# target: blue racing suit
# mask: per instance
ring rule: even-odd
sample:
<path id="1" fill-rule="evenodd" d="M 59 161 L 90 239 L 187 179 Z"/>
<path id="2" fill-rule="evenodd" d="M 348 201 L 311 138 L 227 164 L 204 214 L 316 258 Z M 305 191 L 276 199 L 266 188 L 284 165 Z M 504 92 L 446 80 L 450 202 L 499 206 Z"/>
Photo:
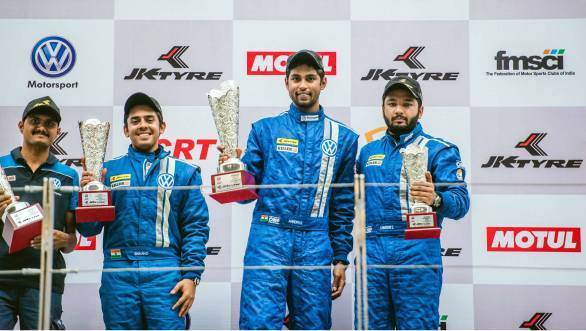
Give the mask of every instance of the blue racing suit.
<path id="1" fill-rule="evenodd" d="M 104 256 L 104 268 L 195 267 L 203 267 L 209 231 L 207 206 L 200 190 L 173 190 L 173 186 L 201 185 L 201 177 L 199 168 L 172 157 L 160 146 L 156 153 L 142 153 L 130 146 L 126 155 L 108 161 L 103 165 L 107 170 L 104 183 L 113 189 L 112 198 L 116 211 L 116 219 L 109 223 L 77 223 L 77 229 L 84 236 L 96 235 L 104 228 L 103 248 Z M 185 329 L 185 319 L 178 316 L 179 308 L 173 311 L 172 307 L 179 298 L 179 294 L 173 295 L 168 294 L 179 280 L 186 279 L 197 279 L 201 277 L 202 270 L 190 270 L 154 271 L 143 270 L 132 272 L 103 272 L 100 293 L 104 321 L 107 329 Z M 128 190 L 134 186 L 157 186 L 156 190 Z"/>
<path id="2" fill-rule="evenodd" d="M 249 136 L 246 153 L 242 159 L 258 184 L 317 184 L 317 188 L 271 188 L 258 190 L 259 197 L 255 207 L 244 262 L 245 266 L 328 266 L 335 261 L 347 262 L 347 256 L 352 248 L 352 231 L 354 211 L 353 187 L 330 187 L 334 183 L 352 183 L 353 179 L 358 135 L 342 124 L 326 116 L 322 108 L 316 113 L 303 113 L 292 103 L 289 110 L 276 117 L 266 118 L 254 123 Z M 297 329 L 327 329 L 331 327 L 331 278 L 330 269 L 319 269 L 277 270 L 245 269 L 243 277 L 240 312 L 240 329 L 282 329 L 287 303 L 291 327 Z"/>
<path id="3" fill-rule="evenodd" d="M 369 329 L 437 329 L 439 321 L 439 298 L 442 284 L 441 249 L 439 238 L 433 239 L 404 240 L 406 217 L 411 203 L 409 189 L 400 152 L 410 144 L 417 144 L 428 147 L 428 171 L 432 173 L 433 183 L 454 183 L 459 185 L 436 185 L 435 190 L 442 200 L 440 207 L 435 210 L 440 226 L 444 218 L 461 219 L 469 210 L 469 195 L 464 181 L 465 175 L 458 149 L 455 145 L 433 137 L 423 132 L 421 125 L 417 124 L 416 128 L 409 133 L 400 136 L 398 140 L 388 134 L 378 140 L 371 142 L 362 148 L 357 163 L 357 172 L 364 174 L 366 183 L 366 232 L 367 264 L 372 265 L 428 265 L 436 267 L 424 268 L 368 268 L 368 289 Z M 398 186 L 368 186 L 368 183 L 398 183 Z"/>

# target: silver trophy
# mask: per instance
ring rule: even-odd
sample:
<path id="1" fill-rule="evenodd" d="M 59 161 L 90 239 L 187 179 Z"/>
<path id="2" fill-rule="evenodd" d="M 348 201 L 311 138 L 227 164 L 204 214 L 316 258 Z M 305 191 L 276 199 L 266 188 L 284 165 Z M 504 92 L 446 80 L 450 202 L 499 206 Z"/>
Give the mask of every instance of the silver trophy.
<path id="1" fill-rule="evenodd" d="M 410 185 L 415 182 L 426 182 L 426 178 L 425 175 L 427 171 L 428 155 L 428 150 L 426 146 L 422 147 L 417 144 L 411 144 L 401 151 L 404 166 L 408 181 Z M 427 213 L 432 212 L 431 206 L 419 201 L 413 201 L 410 197 L 411 207 L 411 213 Z"/>
<path id="2" fill-rule="evenodd" d="M 234 81 L 229 80 L 221 83 L 220 89 L 212 89 L 208 94 L 208 98 L 219 137 L 220 143 L 224 148 L 224 151 L 230 158 L 218 166 L 218 174 L 211 175 L 212 190 L 211 197 L 222 204 L 226 203 L 256 199 L 258 196 L 255 189 L 248 187 L 255 184 L 254 176 L 246 171 L 244 163 L 237 158 L 236 149 L 238 145 L 239 101 L 239 89 Z"/>
<path id="3" fill-rule="evenodd" d="M 0 165 L 0 189 L 4 191 L 4 193 L 9 195 L 12 201 L 7 207 L 4 212 L 2 216 L 2 221 L 5 222 L 7 215 L 14 213 L 25 208 L 29 206 L 30 203 L 17 201 L 15 196 L 13 192 L 7 177 L 2 167 Z"/>
<path id="4" fill-rule="evenodd" d="M 237 158 L 236 149 L 238 145 L 239 106 L 239 88 L 233 80 L 221 82 L 220 89 L 212 89 L 208 94 L 208 99 L 221 145 L 224 147 L 224 152 L 229 155 L 229 159 L 218 166 L 218 173 L 246 170 L 244 164 Z"/>
<path id="5" fill-rule="evenodd" d="M 105 185 L 99 180 L 101 180 L 103 165 L 105 158 L 108 138 L 110 127 L 110 123 L 101 121 L 97 119 L 89 119 L 84 121 L 79 121 L 79 127 L 86 168 L 93 176 L 95 180 L 92 181 L 83 187 L 83 191 L 97 191 L 106 189 Z"/>
<path id="6" fill-rule="evenodd" d="M 101 121 L 97 119 L 87 119 L 89 120 L 79 122 L 79 126 L 83 152 L 85 159 L 86 170 L 90 172 L 94 179 L 83 187 L 78 194 L 78 207 L 76 210 L 76 222 L 93 222 L 95 221 L 108 222 L 115 220 L 115 208 L 112 204 L 112 197 L 111 192 L 101 181 L 103 165 L 107 146 L 110 123 Z"/>

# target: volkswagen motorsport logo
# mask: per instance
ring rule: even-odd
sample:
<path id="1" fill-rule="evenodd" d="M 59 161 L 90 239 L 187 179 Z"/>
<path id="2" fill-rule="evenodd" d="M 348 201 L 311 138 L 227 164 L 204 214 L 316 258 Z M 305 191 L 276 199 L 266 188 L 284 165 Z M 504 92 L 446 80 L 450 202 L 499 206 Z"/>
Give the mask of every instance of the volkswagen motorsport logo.
<path id="1" fill-rule="evenodd" d="M 486 76 L 550 76 L 554 75 L 561 76 L 571 76 L 577 74 L 573 71 L 564 71 L 564 57 L 566 53 L 566 49 L 546 49 L 537 55 L 508 55 L 506 50 L 498 50 L 494 58 L 496 65 L 496 71 L 486 72 Z"/>
<path id="2" fill-rule="evenodd" d="M 76 52 L 72 44 L 64 38 L 59 36 L 49 36 L 38 41 L 34 46 L 31 52 L 31 63 L 36 72 L 47 78 L 59 78 L 64 76 L 72 70 L 76 62 Z M 43 81 L 29 80 L 27 86 L 29 88 L 56 88 L 60 89 L 69 88 L 78 88 L 78 82 L 47 82 Z"/>
<path id="3" fill-rule="evenodd" d="M 459 72 L 430 72 L 408 71 L 398 71 L 401 69 L 393 68 L 383 69 L 373 68 L 368 70 L 365 76 L 360 78 L 363 80 L 380 80 L 378 79 L 389 80 L 397 76 L 408 76 L 416 80 L 424 81 L 433 80 L 453 81 L 458 80 Z M 394 59 L 394 61 L 402 62 L 410 69 L 418 70 L 425 69 L 425 67 L 418 58 L 419 56 L 425 48 L 424 46 L 411 46 L 401 54 L 398 54 Z"/>
<path id="4" fill-rule="evenodd" d="M 580 168 L 583 161 L 583 159 L 570 159 L 566 160 L 562 159 L 520 159 L 519 156 L 508 156 L 496 155 L 494 156 L 490 156 L 487 162 L 481 165 L 481 168 L 498 168 L 502 167 L 509 168 Z M 549 156 L 538 144 L 546 137 L 547 133 L 531 133 L 525 140 L 518 143 L 515 147 L 525 149 L 531 156 Z"/>
<path id="5" fill-rule="evenodd" d="M 184 70 L 170 71 L 162 71 L 162 68 L 133 68 L 129 74 L 122 79 L 127 80 L 197 80 L 219 80 L 224 72 L 215 72 L 193 71 Z M 165 53 L 161 54 L 157 60 L 168 62 L 173 68 L 180 69 L 188 69 L 189 67 L 183 60 L 181 57 L 190 46 L 173 46 L 170 50 Z"/>
<path id="6" fill-rule="evenodd" d="M 321 145 L 322 152 L 328 156 L 331 157 L 335 156 L 337 151 L 337 143 L 334 141 L 330 139 L 327 139 L 323 141 Z"/>
<path id="7" fill-rule="evenodd" d="M 167 173 L 163 173 L 158 175 L 157 180 L 158 186 L 166 190 L 167 190 L 171 189 L 174 185 L 174 178 L 171 174 Z"/>
<path id="8" fill-rule="evenodd" d="M 31 59 L 34 69 L 40 74 L 46 77 L 53 78 L 60 77 L 68 73 L 74 66 L 76 58 L 75 50 L 69 41 L 61 37 L 55 36 L 51 36 L 42 39 L 33 47 Z"/>

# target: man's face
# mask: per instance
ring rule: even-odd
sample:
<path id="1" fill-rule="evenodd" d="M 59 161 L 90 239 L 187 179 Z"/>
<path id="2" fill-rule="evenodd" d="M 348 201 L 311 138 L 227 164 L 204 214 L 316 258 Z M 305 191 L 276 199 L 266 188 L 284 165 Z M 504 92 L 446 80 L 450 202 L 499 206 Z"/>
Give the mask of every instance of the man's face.
<path id="1" fill-rule="evenodd" d="M 388 128 L 394 135 L 399 135 L 407 133 L 413 130 L 423 113 L 423 106 L 419 106 L 417 101 L 406 89 L 396 89 L 388 93 L 384 100 L 383 107 L 383 115 Z"/>
<path id="2" fill-rule="evenodd" d="M 18 125 L 20 130 L 23 135 L 24 142 L 29 145 L 38 146 L 47 148 L 51 146 L 57 136 L 60 132 L 59 123 L 51 116 L 41 113 L 34 113 L 27 116 L 24 121 L 20 121 Z"/>
<path id="3" fill-rule="evenodd" d="M 130 111 L 124 130 L 125 135 L 130 138 L 132 146 L 136 149 L 143 152 L 153 152 L 157 150 L 158 146 L 158 140 L 161 134 L 164 133 L 166 126 L 165 122 L 160 123 L 159 119 L 156 112 L 151 107 L 141 105 L 133 107 Z"/>
<path id="4" fill-rule="evenodd" d="M 305 109 L 310 108 L 317 103 L 321 90 L 325 89 L 327 83 L 326 78 L 320 79 L 316 69 L 310 66 L 304 64 L 296 67 L 291 70 L 288 77 L 285 82 L 291 99 L 292 101 L 297 107 Z"/>

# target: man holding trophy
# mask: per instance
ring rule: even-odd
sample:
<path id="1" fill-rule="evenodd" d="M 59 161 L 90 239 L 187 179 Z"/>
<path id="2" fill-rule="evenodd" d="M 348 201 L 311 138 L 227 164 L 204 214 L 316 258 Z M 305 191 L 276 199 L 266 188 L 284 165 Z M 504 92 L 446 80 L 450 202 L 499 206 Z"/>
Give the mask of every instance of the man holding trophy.
<path id="1" fill-rule="evenodd" d="M 457 146 L 424 133 L 418 121 L 423 116 L 422 94 L 419 82 L 408 77 L 397 77 L 390 80 L 385 86 L 382 98 L 383 117 L 388 128 L 385 136 L 364 146 L 361 150 L 357 165 L 357 172 L 364 174 L 366 182 L 366 241 L 368 265 L 391 265 L 399 268 L 368 268 L 368 320 L 370 329 L 437 329 L 439 318 L 439 298 L 442 284 L 441 249 L 439 235 L 443 218 L 461 219 L 469 210 L 469 195 L 464 181 L 465 173 Z M 398 186 L 368 186 L 369 183 L 398 183 Z M 435 186 L 434 182 L 445 184 Z"/>
<path id="2" fill-rule="evenodd" d="M 184 329 L 186 325 L 186 316 L 195 299 L 195 294 L 203 269 L 209 231 L 207 206 L 200 190 L 173 190 L 174 186 L 199 186 L 202 182 L 199 168 L 171 156 L 157 141 L 166 128 L 161 108 L 157 100 L 143 93 L 135 93 L 127 99 L 124 108 L 124 133 L 131 141 L 127 154 L 106 162 L 102 174 L 105 186 L 111 188 L 112 202 L 115 208 L 115 221 L 77 223 L 78 230 L 85 236 L 97 235 L 104 227 L 104 268 L 194 267 L 195 269 L 155 271 L 146 270 L 129 272 L 103 273 L 100 291 L 104 321 L 107 329 Z M 97 179 L 94 171 L 84 171 L 81 183 L 84 187 Z M 146 190 L 132 189 L 132 187 L 153 187 Z"/>
<path id="3" fill-rule="evenodd" d="M 0 227 L 4 239 L 0 239 L 0 270 L 19 270 L 25 268 L 40 269 L 40 259 L 42 210 L 39 206 L 42 202 L 42 192 L 16 192 L 20 199 L 17 202 L 11 187 L 42 186 L 45 178 L 49 178 L 57 189 L 63 186 L 77 186 L 79 179 L 76 171 L 62 164 L 50 151 L 50 147 L 60 132 L 61 115 L 59 109 L 49 96 L 32 100 L 26 107 L 18 126 L 23 138 L 22 146 L 13 149 L 11 153 L 0 158 L 0 213 L 2 220 Z M 20 322 L 20 329 L 38 329 L 39 276 L 0 275 L 0 329 L 13 329 L 18 318 Z M 65 269 L 65 263 L 62 253 L 69 253 L 75 249 L 76 240 L 74 211 L 77 205 L 77 195 L 67 192 L 61 192 L 57 190 L 54 197 L 54 221 L 53 244 L 55 251 L 53 262 L 53 269 Z M 51 318 L 52 328 L 63 328 L 61 317 L 62 312 L 61 299 L 64 289 L 65 274 L 53 274 L 51 306 Z M 23 228 L 18 228 L 16 220 L 23 221 L 23 216 L 27 218 Z M 33 238 L 23 242 L 21 236 Z M 21 215 L 28 210 L 34 212 Z"/>
<path id="4" fill-rule="evenodd" d="M 358 135 L 349 128 L 325 115 L 323 107 L 319 103 L 320 93 L 327 85 L 322 58 L 311 50 L 302 50 L 287 58 L 285 84 L 292 102 L 288 110 L 280 115 L 253 122 L 243 162 L 257 184 L 316 184 L 309 187 L 259 189 L 243 265 L 265 267 L 244 270 L 240 308 L 240 329 L 282 329 L 287 304 L 290 315 L 290 329 L 330 329 L 332 300 L 340 296 L 344 288 L 347 257 L 352 248 L 352 222 L 354 215 L 354 193 L 352 187 Z M 270 269 L 276 266 L 322 266 L 315 269 Z M 330 187 L 339 183 L 349 183 L 350 187 Z M 220 163 L 228 160 L 229 155 L 221 154 Z M 333 272 L 327 267 L 333 264 Z"/>

